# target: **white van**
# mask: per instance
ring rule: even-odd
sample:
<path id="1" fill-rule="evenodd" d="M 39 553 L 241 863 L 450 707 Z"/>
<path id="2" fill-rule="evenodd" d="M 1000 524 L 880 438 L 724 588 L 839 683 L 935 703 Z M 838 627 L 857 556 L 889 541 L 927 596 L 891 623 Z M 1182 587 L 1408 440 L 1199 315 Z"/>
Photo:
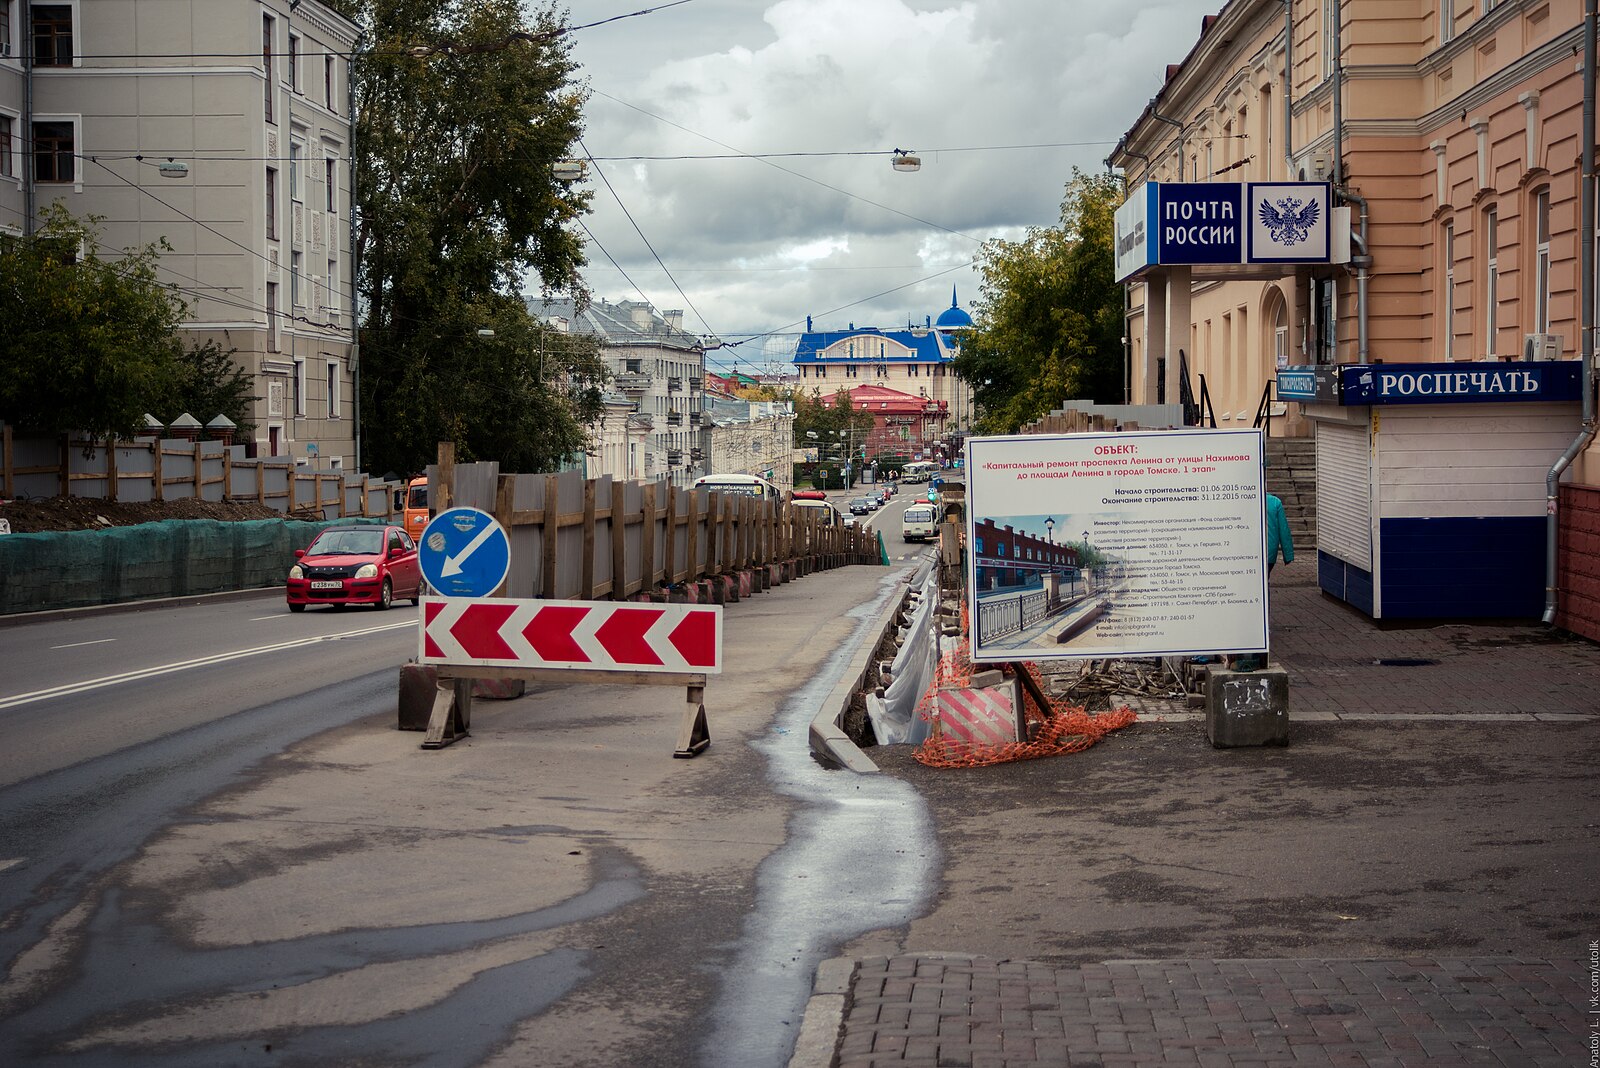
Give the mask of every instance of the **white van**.
<path id="1" fill-rule="evenodd" d="M 904 542 L 923 541 L 934 537 L 937 532 L 937 511 L 932 505 L 922 504 L 912 504 L 905 509 L 902 518 L 902 534 Z"/>
<path id="2" fill-rule="evenodd" d="M 798 498 L 791 500 L 790 505 L 802 514 L 808 514 L 814 512 L 821 517 L 821 522 L 826 526 L 840 526 L 843 521 L 839 511 L 830 503 L 825 500 L 807 499 Z"/>

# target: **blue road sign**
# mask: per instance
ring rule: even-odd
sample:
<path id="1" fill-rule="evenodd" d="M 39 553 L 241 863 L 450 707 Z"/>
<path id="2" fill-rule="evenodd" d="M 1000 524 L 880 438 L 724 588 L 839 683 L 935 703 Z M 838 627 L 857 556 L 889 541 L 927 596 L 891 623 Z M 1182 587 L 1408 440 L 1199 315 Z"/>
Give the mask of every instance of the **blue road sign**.
<path id="1" fill-rule="evenodd" d="M 492 595 L 504 581 L 509 571 L 509 543 L 507 533 L 491 514 L 475 508 L 460 507 L 441 512 L 429 522 L 418 542 L 419 563 L 423 576 L 436 593 L 445 597 L 484 597 Z"/>

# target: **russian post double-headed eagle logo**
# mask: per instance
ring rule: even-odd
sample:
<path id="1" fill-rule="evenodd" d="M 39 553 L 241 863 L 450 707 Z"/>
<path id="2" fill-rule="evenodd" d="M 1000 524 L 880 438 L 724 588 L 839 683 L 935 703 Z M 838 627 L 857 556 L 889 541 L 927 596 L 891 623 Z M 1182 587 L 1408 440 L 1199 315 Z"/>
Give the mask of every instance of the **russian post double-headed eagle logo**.
<path id="1" fill-rule="evenodd" d="M 1317 200 L 1304 201 L 1291 195 L 1274 203 L 1266 199 L 1261 200 L 1258 211 L 1261 222 L 1269 231 L 1273 241 L 1285 246 L 1293 246 L 1307 240 L 1310 230 L 1317 222 L 1320 210 Z"/>

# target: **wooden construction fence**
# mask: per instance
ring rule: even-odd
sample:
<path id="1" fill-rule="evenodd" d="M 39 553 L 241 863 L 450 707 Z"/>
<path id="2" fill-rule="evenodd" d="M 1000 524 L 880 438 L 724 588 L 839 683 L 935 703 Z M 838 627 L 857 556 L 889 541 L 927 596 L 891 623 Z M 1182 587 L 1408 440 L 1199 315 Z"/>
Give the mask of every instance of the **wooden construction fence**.
<path id="1" fill-rule="evenodd" d="M 619 482 L 607 477 L 585 480 L 577 471 L 558 474 L 500 474 L 497 463 L 454 464 L 452 449 L 441 444 L 439 465 L 429 471 L 437 511 L 467 505 L 491 513 L 509 533 L 511 570 L 500 596 L 563 599 L 626 599 L 712 579 L 797 564 L 802 572 L 854 563 L 875 565 L 881 561 L 875 532 L 824 522 L 817 509 L 796 508 L 784 501 L 691 490 L 660 483 Z"/>
<path id="2" fill-rule="evenodd" d="M 188 439 L 142 439 L 112 442 L 76 438 L 66 434 L 29 442 L 35 463 L 18 464 L 19 445 L 9 426 L 0 428 L 0 497 L 11 499 L 26 491 L 36 496 L 78 496 L 129 502 L 182 500 L 252 501 L 285 513 L 315 513 L 325 519 L 353 517 L 396 518 L 394 492 L 400 485 L 340 471 L 302 469 L 288 458 L 244 459 L 242 446 Z"/>

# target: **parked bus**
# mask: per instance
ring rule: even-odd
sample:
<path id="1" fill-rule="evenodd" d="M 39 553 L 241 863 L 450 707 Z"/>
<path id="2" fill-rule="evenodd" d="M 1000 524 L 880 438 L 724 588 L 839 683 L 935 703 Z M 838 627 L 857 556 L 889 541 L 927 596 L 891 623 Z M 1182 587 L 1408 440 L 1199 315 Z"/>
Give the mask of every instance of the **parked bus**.
<path id="1" fill-rule="evenodd" d="M 693 489 L 755 497 L 764 500 L 782 500 L 785 494 L 766 479 L 754 475 L 729 473 L 703 476 L 695 481 Z"/>
<path id="2" fill-rule="evenodd" d="M 913 461 L 903 465 L 901 476 L 901 481 L 909 483 L 926 483 L 938 472 L 938 465 L 930 461 Z"/>

